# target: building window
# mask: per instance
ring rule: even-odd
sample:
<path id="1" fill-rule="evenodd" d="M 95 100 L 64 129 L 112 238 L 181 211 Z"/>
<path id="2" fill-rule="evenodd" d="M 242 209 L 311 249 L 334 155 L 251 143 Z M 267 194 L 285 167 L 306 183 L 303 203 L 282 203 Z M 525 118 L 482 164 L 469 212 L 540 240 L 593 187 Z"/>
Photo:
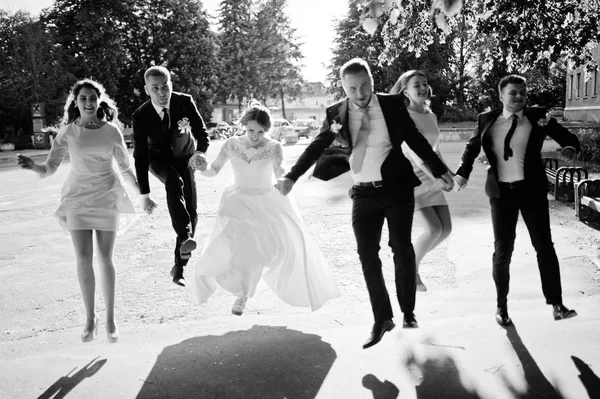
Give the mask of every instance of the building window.
<path id="1" fill-rule="evenodd" d="M 573 96 L 573 84 L 574 78 L 573 74 L 570 75 L 569 94 L 569 95 L 570 100 Z"/>
<path id="2" fill-rule="evenodd" d="M 576 98 L 579 98 L 580 96 L 581 78 L 581 74 L 579 71 L 577 74 L 576 85 L 577 83 L 576 92 Z"/>
<path id="3" fill-rule="evenodd" d="M 584 83 L 584 97 L 587 97 L 588 95 L 588 88 L 590 79 L 586 80 L 585 79 L 584 77 L 585 82 Z"/>
<path id="4" fill-rule="evenodd" d="M 597 95 L 598 81 L 598 70 L 597 68 L 594 72 L 594 78 L 593 95 L 595 96 Z"/>

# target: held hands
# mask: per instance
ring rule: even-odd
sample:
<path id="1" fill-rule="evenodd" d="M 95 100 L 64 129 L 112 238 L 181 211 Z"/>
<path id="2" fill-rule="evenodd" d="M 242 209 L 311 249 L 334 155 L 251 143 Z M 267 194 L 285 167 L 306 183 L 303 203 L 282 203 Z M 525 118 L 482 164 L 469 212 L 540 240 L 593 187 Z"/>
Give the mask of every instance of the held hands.
<path id="1" fill-rule="evenodd" d="M 142 207 L 147 214 L 152 214 L 152 213 L 157 206 L 157 204 L 148 196 L 141 199 L 141 203 Z"/>
<path id="2" fill-rule="evenodd" d="M 283 177 L 285 178 L 282 178 L 278 179 L 277 183 L 275 186 L 282 195 L 287 196 L 287 195 L 292 189 L 295 183 L 293 180 Z"/>
<path id="3" fill-rule="evenodd" d="M 196 153 L 193 158 L 192 160 L 192 164 L 195 169 L 200 171 L 202 172 L 206 171 L 207 167 L 208 167 L 208 163 L 206 160 L 206 156 L 202 153 Z"/>
<path id="4" fill-rule="evenodd" d="M 468 179 L 466 179 L 463 177 L 459 175 L 455 175 L 454 178 L 455 184 L 455 191 L 460 191 L 466 187 L 467 185 Z"/>
<path id="5" fill-rule="evenodd" d="M 448 171 L 443 175 L 437 178 L 436 179 L 438 183 L 444 191 L 449 191 L 453 189 L 454 187 L 454 180 L 453 180 L 451 172 Z"/>

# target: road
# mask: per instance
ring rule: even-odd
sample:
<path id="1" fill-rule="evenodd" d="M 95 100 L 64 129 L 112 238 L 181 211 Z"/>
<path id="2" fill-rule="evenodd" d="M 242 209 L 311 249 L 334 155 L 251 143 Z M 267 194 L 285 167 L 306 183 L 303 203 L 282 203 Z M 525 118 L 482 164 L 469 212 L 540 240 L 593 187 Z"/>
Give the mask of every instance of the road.
<path id="1" fill-rule="evenodd" d="M 204 334 L 223 335 L 228 331 L 253 329 L 253 324 L 280 326 L 315 333 L 334 344 L 338 358 L 320 391 L 320 397 L 373 397 L 359 377 L 378 362 L 358 350 L 372 323 L 369 304 L 350 226 L 351 204 L 347 194 L 351 178 L 347 174 L 328 183 L 304 175 L 295 186 L 292 195 L 301 210 L 306 225 L 327 256 L 342 295 L 312 315 L 307 309 L 287 306 L 267 290 L 252 298 L 242 318 L 232 318 L 230 311 L 232 300 L 229 296 L 216 296 L 201 306 L 197 305 L 192 291 L 175 286 L 169 277 L 174 237 L 167 212 L 164 192 L 159 182 L 151 177 L 151 191 L 159 206 L 153 215 L 141 214 L 136 224 L 117 238 L 114 258 L 117 271 L 117 320 L 124 335 L 122 344 L 151 364 L 158 351 L 185 336 Z M 51 353 L 70 353 L 61 357 L 61 370 L 72 368 L 74 354 L 82 350 L 91 357 L 94 347 L 81 347 L 77 340 L 84 316 L 75 270 L 75 259 L 70 239 L 51 216 L 59 201 L 61 186 L 70 168 L 67 162 L 50 178 L 40 180 L 32 173 L 11 167 L 0 172 L 1 191 L 0 198 L 0 243 L 0 356 L 10 356 L 11 364 L 30 381 L 40 381 L 35 365 L 40 358 L 53 359 Z M 600 276 L 597 263 L 600 246 L 600 234 L 575 220 L 573 207 L 551 200 L 553 235 L 561 265 L 565 304 L 580 310 L 580 316 L 570 321 L 554 323 L 542 297 L 535 257 L 523 223 L 519 222 L 512 271 L 510 302 L 511 315 L 520 328 L 519 346 L 509 337 L 520 359 L 510 365 L 508 379 L 515 392 L 522 392 L 512 373 L 532 365 L 532 360 L 521 358 L 523 341 L 552 381 L 568 378 L 563 397 L 580 398 L 583 391 L 568 355 L 578 355 L 598 370 L 600 362 L 597 333 L 600 303 Z M 496 347 L 504 361 L 507 347 L 488 343 L 506 340 L 506 334 L 497 332 L 493 317 L 495 296 L 490 267 L 493 242 L 488 202 L 483 192 L 485 168 L 477 164 L 465 191 L 447 194 L 453 220 L 453 231 L 450 237 L 424 259 L 421 273 L 430 291 L 418 294 L 416 314 L 426 341 L 434 335 L 445 343 L 468 348 L 469 370 L 485 370 L 497 364 Z M 223 188 L 233 181 L 232 169 L 227 165 L 216 178 L 197 177 L 200 219 L 197 234 L 199 244 L 209 235 Z M 382 367 L 397 363 L 383 342 L 373 351 L 385 361 L 371 373 L 392 380 L 399 388 L 407 383 L 393 378 Z M 384 232 L 381 252 L 387 285 L 393 299 L 393 280 L 392 255 Z M 454 169 L 458 164 L 464 143 L 442 143 L 441 150 L 447 163 Z M 307 140 L 301 140 L 298 144 L 284 147 L 284 167 L 288 169 L 306 147 Z M 109 359 L 115 379 L 123 372 L 118 347 L 102 349 Z M 208 154 L 209 161 L 215 157 L 223 141 L 212 141 Z M 561 352 L 546 352 L 558 335 Z M 358 396 L 343 396 L 344 389 L 363 389 Z M 36 386 L 43 391 L 51 382 L 49 376 Z M 565 377 L 561 375 L 561 361 L 571 365 Z M 127 341 L 127 334 L 142 345 L 155 345 L 149 349 Z M 98 312 L 103 315 L 102 298 L 97 294 Z M 417 218 L 413 234 L 419 234 L 421 227 Z M 130 390 L 140 389 L 139 376 Z M 403 351 L 415 337 L 399 345 Z M 99 385 L 104 388 L 107 379 L 104 373 Z M 393 303 L 397 319 L 400 314 L 398 304 Z M 213 370 L 209 378 L 220 378 L 220 374 Z M 98 385 L 88 384 L 85 389 L 100 389 Z M 353 376 L 351 385 L 344 383 L 349 375 Z M 406 333 L 399 331 L 394 337 L 403 338 Z M 452 377 L 438 371 L 438 378 Z M 530 385 L 540 387 L 535 381 L 526 379 Z M 259 329 L 258 336 L 269 333 Z M 175 338 L 173 329 L 180 329 Z"/>

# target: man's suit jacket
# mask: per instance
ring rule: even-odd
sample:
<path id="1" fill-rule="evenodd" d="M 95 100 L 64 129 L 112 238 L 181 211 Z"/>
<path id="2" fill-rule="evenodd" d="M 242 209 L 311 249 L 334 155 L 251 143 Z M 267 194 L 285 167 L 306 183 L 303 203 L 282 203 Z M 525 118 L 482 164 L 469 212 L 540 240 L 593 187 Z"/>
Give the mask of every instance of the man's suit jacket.
<path id="1" fill-rule="evenodd" d="M 382 178 L 386 186 L 395 187 L 408 187 L 413 188 L 421 183 L 415 175 L 410 161 L 405 158 L 400 144 L 405 141 L 430 168 L 435 177 L 439 177 L 448 171 L 445 165 L 438 157 L 422 134 L 418 131 L 407 110 L 402 95 L 376 94 L 384 116 L 392 146 L 392 150 L 381 167 Z M 350 133 L 348 116 L 349 100 L 346 98 L 326 108 L 326 118 L 319 134 L 307 148 L 286 176 L 295 181 L 303 174 L 317 161 L 313 175 L 325 181 L 349 170 L 348 157 L 351 153 L 353 145 Z M 339 147 L 331 146 L 334 141 L 338 141 Z"/>
<path id="2" fill-rule="evenodd" d="M 546 195 L 548 182 L 541 156 L 542 147 L 547 136 L 553 139 L 562 147 L 571 146 L 579 153 L 580 145 L 578 138 L 561 125 L 553 118 L 544 126 L 539 126 L 538 121 L 544 117 L 546 109 L 536 107 L 524 109 L 524 116 L 528 118 L 532 128 L 525 153 L 524 172 L 525 187 L 530 194 Z M 479 115 L 477 128 L 473 135 L 468 141 L 462 156 L 461 163 L 455 174 L 468 179 L 473 168 L 474 162 L 482 147 L 489 163 L 488 174 L 485 189 L 487 195 L 492 198 L 499 197 L 497 165 L 498 161 L 492 147 L 493 143 L 489 130 L 501 114 L 503 109 L 497 109 Z"/>
<path id="3" fill-rule="evenodd" d="M 173 92 L 171 96 L 169 105 L 170 129 L 166 133 L 162 127 L 162 121 L 149 99 L 133 113 L 133 135 L 134 153 L 136 172 L 141 194 L 149 193 L 148 173 L 150 162 L 157 160 L 166 163 L 171 163 L 182 160 L 188 161 L 195 151 L 206 152 L 209 144 L 208 134 L 204 123 L 191 96 L 183 93 Z M 180 129 L 180 123 L 185 124 L 185 117 L 189 123 L 190 129 Z"/>

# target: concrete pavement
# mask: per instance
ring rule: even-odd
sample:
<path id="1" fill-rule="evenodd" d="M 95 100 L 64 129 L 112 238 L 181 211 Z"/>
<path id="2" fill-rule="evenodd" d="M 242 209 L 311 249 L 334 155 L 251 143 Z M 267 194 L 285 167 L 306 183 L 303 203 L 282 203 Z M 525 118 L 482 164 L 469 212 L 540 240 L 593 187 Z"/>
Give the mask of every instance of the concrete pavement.
<path id="1" fill-rule="evenodd" d="M 544 304 L 534 255 L 524 225 L 519 223 L 511 271 L 512 281 L 508 308 L 515 325 L 505 329 L 494 323 L 494 288 L 489 267 L 493 245 L 488 211 L 474 211 L 472 203 L 459 195 L 448 195 L 454 223 L 453 233 L 422 265 L 430 292 L 418 293 L 416 313 L 420 329 L 403 330 L 397 302 L 392 299 L 397 325 L 379 344 L 365 351 L 361 347 L 370 330 L 372 317 L 363 285 L 359 285 L 315 312 L 289 307 L 268 291 L 251 300 L 247 313 L 240 317 L 230 315 L 230 298 L 214 297 L 210 305 L 222 302 L 222 314 L 208 317 L 201 306 L 188 304 L 197 314 L 148 324 L 142 320 L 120 326 L 121 340 L 116 344 L 107 344 L 101 321 L 99 338 L 88 344 L 81 344 L 78 327 L 40 333 L 34 337 L 0 343 L 0 398 L 336 398 L 599 398 L 600 391 L 600 274 L 594 260 L 600 248 L 587 226 L 571 221 L 573 210 L 552 201 L 553 234 L 560 260 L 565 304 L 580 313 L 575 319 L 553 321 L 550 307 Z M 483 169 L 479 166 L 469 190 L 479 193 L 475 201 L 483 201 Z M 394 298 L 389 252 L 384 253 L 386 284 Z M 3 288 L 19 277 L 8 274 L 0 267 Z M 194 297 L 188 287 L 175 295 Z M 139 281 L 138 291 L 153 280 Z M 306 180 L 296 190 L 309 186 Z M 453 275 L 448 287 L 446 275 Z M 342 228 L 348 229 L 345 216 Z"/>

